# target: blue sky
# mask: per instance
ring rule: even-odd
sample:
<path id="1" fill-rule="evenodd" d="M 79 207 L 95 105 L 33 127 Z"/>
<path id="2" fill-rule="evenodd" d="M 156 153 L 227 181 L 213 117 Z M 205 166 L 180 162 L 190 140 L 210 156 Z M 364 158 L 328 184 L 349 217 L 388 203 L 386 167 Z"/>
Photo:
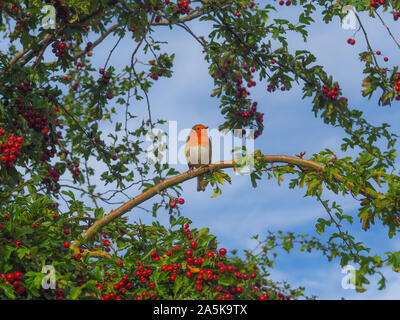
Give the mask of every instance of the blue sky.
<path id="1" fill-rule="evenodd" d="M 198 228 L 209 227 L 211 232 L 216 235 L 221 247 L 240 250 L 253 248 L 256 243 L 250 238 L 258 233 L 261 237 L 269 230 L 280 230 L 315 235 L 315 223 L 319 217 L 329 218 L 321 205 L 313 198 L 304 198 L 304 190 L 289 190 L 287 180 L 280 186 L 273 180 L 262 179 L 257 189 L 252 188 L 249 177 L 231 174 L 233 184 L 224 186 L 220 197 L 210 198 L 212 191 L 209 187 L 204 193 L 197 193 L 195 180 L 182 183 L 185 204 L 181 206 L 183 215 L 193 220 L 193 226 Z M 224 121 L 219 112 L 219 100 L 209 96 L 214 86 L 199 44 L 180 28 L 158 27 L 153 35 L 154 39 L 169 41 L 162 51 L 176 54 L 172 78 L 158 80 L 149 93 L 153 118 L 178 121 L 178 129 L 190 128 L 197 123 L 203 123 L 215 129 Z M 310 99 L 302 100 L 300 88 L 295 86 L 290 92 L 267 93 L 266 83 L 257 81 L 258 85 L 252 91 L 252 97 L 258 101 L 258 110 L 264 113 L 265 132 L 255 143 L 255 148 L 260 149 L 266 154 L 283 154 L 292 156 L 306 150 L 306 158 L 326 148 L 333 150 L 340 157 L 345 155 L 340 149 L 341 140 L 344 136 L 343 130 L 326 125 L 311 112 L 312 104 Z M 392 124 L 392 132 L 399 133 L 400 103 L 384 108 L 378 106 L 376 97 L 370 101 L 361 97 L 362 65 L 358 59 L 358 53 L 367 49 L 361 31 L 354 36 L 354 31 L 342 29 L 338 20 L 326 25 L 317 13 L 315 17 L 316 23 L 309 28 L 309 41 L 305 44 L 299 35 L 288 35 L 290 49 L 308 49 L 318 58 L 317 62 L 340 83 L 343 93 L 349 100 L 350 105 L 365 112 L 366 119 L 377 125 L 386 122 Z M 360 295 L 353 290 L 344 290 L 341 286 L 343 275 L 338 261 L 329 262 L 318 252 L 309 254 L 293 251 L 291 255 L 281 252 L 271 276 L 276 280 L 286 280 L 294 286 L 305 286 L 307 295 L 315 295 L 322 299 L 400 299 L 400 277 L 389 269 L 383 269 L 388 281 L 387 290 L 378 291 L 373 278 L 367 292 Z M 323 198 L 337 201 L 344 208 L 346 213 L 355 217 L 354 227 L 349 228 L 357 238 L 372 248 L 372 252 L 382 254 L 386 251 L 398 250 L 400 245 L 398 238 L 387 240 L 387 230 L 377 224 L 367 233 L 361 230 L 357 217 L 357 202 L 350 197 L 337 196 L 326 192 Z M 395 62 L 396 48 L 380 22 L 361 15 L 374 50 L 381 50 L 389 59 L 388 66 Z M 118 69 L 129 63 L 131 51 L 137 46 L 132 39 L 126 38 L 119 45 L 108 63 Z M 117 38 L 110 37 L 94 50 L 92 60 L 94 66 L 102 67 Z M 128 215 L 132 221 L 140 219 L 147 224 L 154 220 L 150 214 L 135 208 Z M 198 35 L 207 36 L 211 27 L 205 23 L 190 22 L 191 29 Z M 298 9 L 283 6 L 275 16 L 283 18 L 294 18 Z M 146 104 L 132 100 L 131 107 L 134 113 L 147 116 Z M 168 225 L 168 213 L 160 210 L 157 220 Z M 382 16 L 396 34 L 395 24 L 389 13 Z M 98 187 L 97 191 L 107 191 L 110 186 L 103 186 L 102 182 L 93 178 Z M 350 46 L 346 41 L 350 37 L 356 38 L 356 46 Z M 187 166 L 176 164 L 175 169 L 182 172 L 187 170 Z M 116 206 L 104 205 L 106 213 Z M 152 201 L 142 205 L 150 210 Z M 129 195 L 133 197 L 138 194 L 134 188 Z M 114 125 L 108 127 L 112 132 Z"/>

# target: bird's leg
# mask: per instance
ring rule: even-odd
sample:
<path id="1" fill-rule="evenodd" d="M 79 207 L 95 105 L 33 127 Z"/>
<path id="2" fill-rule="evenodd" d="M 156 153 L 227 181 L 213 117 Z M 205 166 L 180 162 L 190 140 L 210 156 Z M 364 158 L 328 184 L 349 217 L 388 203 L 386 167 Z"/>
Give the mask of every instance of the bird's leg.
<path id="1" fill-rule="evenodd" d="M 190 176 L 191 176 L 192 178 L 193 174 L 194 167 L 189 165 L 189 170 L 188 171 Z"/>
<path id="2" fill-rule="evenodd" d="M 209 169 L 209 173 L 212 175 L 214 171 L 214 167 L 213 167 L 209 164 L 207 165 L 206 165 Z"/>

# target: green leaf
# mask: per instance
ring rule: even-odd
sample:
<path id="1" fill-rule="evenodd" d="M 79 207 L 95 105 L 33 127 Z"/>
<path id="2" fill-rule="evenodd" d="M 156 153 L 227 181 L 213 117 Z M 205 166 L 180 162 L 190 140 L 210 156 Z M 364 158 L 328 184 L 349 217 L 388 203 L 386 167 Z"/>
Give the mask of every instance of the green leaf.
<path id="1" fill-rule="evenodd" d="M 7 285 L 3 283 L 0 283 L 0 287 L 2 290 L 6 295 L 9 299 L 15 299 L 14 290 L 13 286 L 11 285 Z"/>

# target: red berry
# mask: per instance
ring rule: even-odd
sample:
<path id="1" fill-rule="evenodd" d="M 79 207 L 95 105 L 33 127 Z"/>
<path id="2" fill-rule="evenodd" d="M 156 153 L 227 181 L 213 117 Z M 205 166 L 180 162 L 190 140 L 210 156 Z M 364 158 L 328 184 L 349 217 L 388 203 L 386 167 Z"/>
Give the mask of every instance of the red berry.
<path id="1" fill-rule="evenodd" d="M 210 251 L 210 252 L 207 253 L 207 257 L 211 259 L 212 258 L 214 257 L 214 253 Z"/>
<path id="2" fill-rule="evenodd" d="M 193 249 L 197 248 L 197 242 L 196 241 L 192 241 L 190 244 L 190 245 Z"/>
<path id="3" fill-rule="evenodd" d="M 13 281 L 15 277 L 14 274 L 11 273 L 7 275 L 6 278 L 9 282 L 12 282 Z"/>
<path id="4" fill-rule="evenodd" d="M 227 252 L 228 251 L 224 248 L 221 248 L 219 251 L 220 255 L 225 255 Z"/>
<path id="5" fill-rule="evenodd" d="M 354 45 L 355 44 L 355 40 L 350 38 L 346 41 L 351 45 Z"/>
<path id="6" fill-rule="evenodd" d="M 176 276 L 177 275 L 174 274 L 170 275 L 169 280 L 173 282 L 174 281 L 176 280 Z"/>

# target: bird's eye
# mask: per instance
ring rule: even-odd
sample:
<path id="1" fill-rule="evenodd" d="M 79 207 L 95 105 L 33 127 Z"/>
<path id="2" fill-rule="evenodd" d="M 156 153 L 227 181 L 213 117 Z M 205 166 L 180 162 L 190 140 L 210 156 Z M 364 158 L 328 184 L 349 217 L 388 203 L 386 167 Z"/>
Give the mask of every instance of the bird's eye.
<path id="1" fill-rule="evenodd" d="M 196 130 L 199 130 L 199 128 L 196 128 Z"/>

